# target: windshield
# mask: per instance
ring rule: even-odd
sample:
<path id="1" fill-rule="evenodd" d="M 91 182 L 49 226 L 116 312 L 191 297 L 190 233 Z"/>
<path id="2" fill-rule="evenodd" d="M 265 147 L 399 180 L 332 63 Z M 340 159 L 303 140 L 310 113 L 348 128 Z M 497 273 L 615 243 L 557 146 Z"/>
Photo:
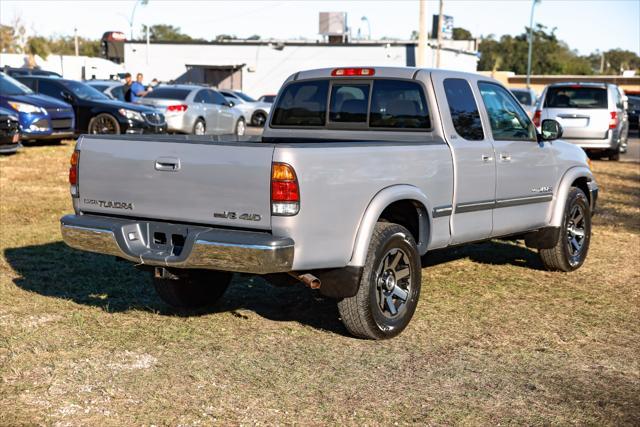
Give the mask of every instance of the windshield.
<path id="1" fill-rule="evenodd" d="M 256 102 L 256 100 L 245 94 L 241 92 L 234 92 L 235 94 L 236 95 L 242 99 L 248 102 Z"/>
<path id="2" fill-rule="evenodd" d="M 544 107 L 555 108 L 599 109 L 606 109 L 608 104 L 607 99 L 607 91 L 605 88 L 582 86 L 561 86 L 557 87 L 550 87 L 547 93 Z"/>
<path id="3" fill-rule="evenodd" d="M 521 105 L 529 106 L 533 105 L 531 94 L 530 92 L 521 90 L 511 90 L 511 91 Z"/>
<path id="4" fill-rule="evenodd" d="M 62 85 L 80 99 L 89 100 L 108 100 L 109 98 L 105 95 L 99 91 L 92 87 L 86 84 L 80 82 L 67 80 L 60 81 Z"/>
<path id="5" fill-rule="evenodd" d="M 28 87 L 16 80 L 6 74 L 2 73 L 0 76 L 0 93 L 3 95 L 24 95 L 33 94 L 33 91 Z"/>
<path id="6" fill-rule="evenodd" d="M 189 89 L 182 89 L 167 87 L 160 87 L 155 89 L 151 92 L 144 96 L 147 99 L 157 99 L 180 100 L 185 100 L 189 94 L 193 90 Z"/>

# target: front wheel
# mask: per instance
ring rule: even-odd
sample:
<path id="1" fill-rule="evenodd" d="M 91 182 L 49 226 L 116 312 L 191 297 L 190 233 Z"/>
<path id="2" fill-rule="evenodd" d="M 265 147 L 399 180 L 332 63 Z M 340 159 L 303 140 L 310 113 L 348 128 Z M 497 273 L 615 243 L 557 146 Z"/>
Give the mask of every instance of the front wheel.
<path id="1" fill-rule="evenodd" d="M 589 202 L 584 192 L 580 188 L 572 187 L 568 196 L 559 238 L 555 246 L 548 249 L 540 249 L 539 252 L 541 259 L 546 269 L 553 271 L 561 271 L 568 272 L 576 270 L 583 264 L 588 252 L 591 234 L 591 215 Z"/>
<path id="2" fill-rule="evenodd" d="M 397 224 L 380 222 L 376 224 L 369 247 L 366 262 L 360 281 L 358 293 L 354 297 L 345 298 L 338 302 L 338 307 L 343 323 L 350 333 L 358 337 L 370 339 L 384 339 L 391 338 L 401 333 L 409 323 L 417 307 L 421 282 L 421 265 L 415 241 L 407 229 Z"/>
<path id="3" fill-rule="evenodd" d="M 154 271 L 153 282 L 154 286 L 159 297 L 166 303 L 172 307 L 182 309 L 191 309 L 209 306 L 221 298 L 228 287 L 232 279 L 232 273 L 228 272 L 205 270 L 171 271 L 161 268 L 159 268 Z"/>
<path id="4" fill-rule="evenodd" d="M 246 127 L 244 119 L 239 119 L 236 124 L 235 129 L 235 135 L 240 136 L 246 135 L 245 134 L 246 130 Z"/>
<path id="5" fill-rule="evenodd" d="M 255 113 L 254 114 L 251 121 L 253 126 L 261 127 L 265 125 L 266 119 L 266 114 L 260 111 L 259 111 Z"/>
<path id="6" fill-rule="evenodd" d="M 88 134 L 120 134 L 120 126 L 116 118 L 109 114 L 105 113 L 101 113 L 91 119 L 88 126 Z"/>

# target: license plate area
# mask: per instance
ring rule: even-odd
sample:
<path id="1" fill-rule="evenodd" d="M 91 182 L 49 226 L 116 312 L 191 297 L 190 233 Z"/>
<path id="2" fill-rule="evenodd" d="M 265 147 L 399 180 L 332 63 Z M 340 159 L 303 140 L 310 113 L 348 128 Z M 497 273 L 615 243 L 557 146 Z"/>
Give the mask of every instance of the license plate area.
<path id="1" fill-rule="evenodd" d="M 589 122 L 589 118 L 560 118 L 559 122 L 563 127 L 568 128 L 576 128 L 587 127 Z"/>
<path id="2" fill-rule="evenodd" d="M 162 252 L 175 256 L 179 256 L 184 248 L 185 242 L 189 233 L 189 228 L 185 226 L 166 224 L 150 223 L 148 230 L 148 245 L 151 250 Z"/>

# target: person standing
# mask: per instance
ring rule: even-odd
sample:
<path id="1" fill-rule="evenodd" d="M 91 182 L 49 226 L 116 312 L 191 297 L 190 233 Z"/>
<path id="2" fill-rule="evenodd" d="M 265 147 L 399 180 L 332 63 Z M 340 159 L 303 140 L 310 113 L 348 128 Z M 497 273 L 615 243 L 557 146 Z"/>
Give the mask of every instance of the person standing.
<path id="1" fill-rule="evenodd" d="M 132 90 L 131 92 L 132 86 L 132 77 L 130 73 L 126 73 L 124 76 L 125 81 L 124 84 L 123 90 L 124 94 L 124 100 L 127 102 L 132 102 Z"/>
<path id="2" fill-rule="evenodd" d="M 136 77 L 136 81 L 131 84 L 131 96 L 130 94 L 131 102 L 135 102 L 149 93 L 153 89 L 146 89 L 143 83 L 143 73 L 138 73 Z"/>

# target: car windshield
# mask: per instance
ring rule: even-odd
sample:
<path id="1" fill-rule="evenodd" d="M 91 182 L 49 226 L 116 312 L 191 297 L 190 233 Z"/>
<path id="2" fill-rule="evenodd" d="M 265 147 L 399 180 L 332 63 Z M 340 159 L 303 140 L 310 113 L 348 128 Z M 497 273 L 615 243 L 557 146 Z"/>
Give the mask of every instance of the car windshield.
<path id="1" fill-rule="evenodd" d="M 606 88 L 583 86 L 558 86 L 549 88 L 546 96 L 545 107 L 554 108 L 598 109 L 606 109 L 608 104 L 607 99 L 607 92 Z"/>
<path id="2" fill-rule="evenodd" d="M 516 98 L 520 104 L 524 105 L 529 106 L 533 104 L 531 94 L 530 92 L 522 90 L 513 90 L 511 91 Z"/>
<path id="3" fill-rule="evenodd" d="M 155 89 L 144 97 L 147 99 L 157 99 L 180 100 L 185 100 L 189 94 L 193 90 L 189 89 L 183 89 L 167 87 L 160 87 Z"/>
<path id="4" fill-rule="evenodd" d="M 245 94 L 241 92 L 234 92 L 235 94 L 236 95 L 242 99 L 248 102 L 256 102 L 256 100 Z"/>
<path id="5" fill-rule="evenodd" d="M 33 92 L 30 88 L 9 76 L 3 73 L 4 74 L 0 74 L 0 93 L 3 95 L 24 95 L 33 94 Z"/>
<path id="6" fill-rule="evenodd" d="M 92 87 L 86 84 L 80 82 L 68 80 L 62 80 L 61 83 L 64 87 L 73 93 L 73 94 L 80 99 L 89 100 L 108 100 L 109 98 L 105 95 L 99 91 Z"/>

